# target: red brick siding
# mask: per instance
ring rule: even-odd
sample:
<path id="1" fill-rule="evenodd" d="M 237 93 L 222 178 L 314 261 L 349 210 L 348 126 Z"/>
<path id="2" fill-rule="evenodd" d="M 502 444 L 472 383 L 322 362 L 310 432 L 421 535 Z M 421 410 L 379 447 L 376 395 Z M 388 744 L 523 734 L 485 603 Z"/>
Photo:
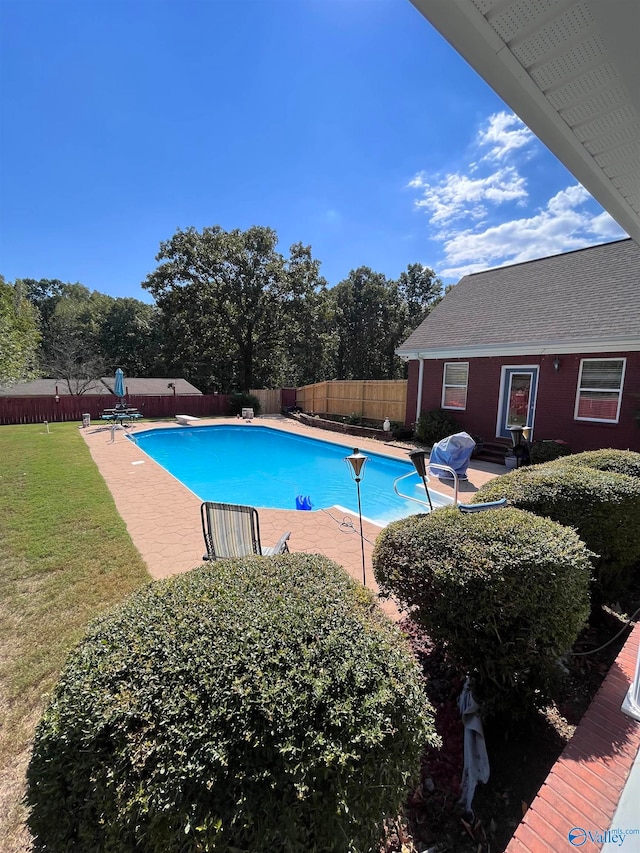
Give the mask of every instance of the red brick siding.
<path id="1" fill-rule="evenodd" d="M 582 358 L 624 357 L 625 353 L 609 353 L 561 355 L 559 370 L 555 371 L 552 364 L 556 355 L 482 358 L 469 359 L 469 379 L 466 411 L 451 411 L 463 430 L 490 440 L 495 437 L 502 365 L 539 365 L 539 374 L 534 432 L 536 439 L 562 439 L 568 442 L 574 452 L 605 447 L 640 450 L 640 426 L 634 415 L 640 408 L 640 352 L 626 354 L 627 362 L 619 424 L 612 424 L 578 421 L 573 419 L 580 362 Z M 443 360 L 425 360 L 421 412 L 441 408 Z M 419 362 L 410 361 L 407 400 L 407 424 L 415 421 Z"/>

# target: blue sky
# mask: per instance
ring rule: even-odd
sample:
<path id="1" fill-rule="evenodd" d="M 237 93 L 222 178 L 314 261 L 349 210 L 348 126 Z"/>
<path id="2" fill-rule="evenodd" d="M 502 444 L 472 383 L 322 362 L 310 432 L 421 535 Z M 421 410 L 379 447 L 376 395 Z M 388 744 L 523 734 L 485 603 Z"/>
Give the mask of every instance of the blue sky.
<path id="1" fill-rule="evenodd" d="M 24 277 L 78 281 L 99 292 L 150 300 L 139 284 L 155 267 L 159 244 L 181 228 L 219 225 L 226 229 L 263 225 L 276 229 L 284 255 L 295 241 L 310 245 L 330 286 L 362 264 L 394 278 L 411 262 L 429 265 L 448 283 L 468 272 L 621 238 L 625 234 L 407 0 L 31 0 L 0 0 L 0 272 L 8 280 Z"/>

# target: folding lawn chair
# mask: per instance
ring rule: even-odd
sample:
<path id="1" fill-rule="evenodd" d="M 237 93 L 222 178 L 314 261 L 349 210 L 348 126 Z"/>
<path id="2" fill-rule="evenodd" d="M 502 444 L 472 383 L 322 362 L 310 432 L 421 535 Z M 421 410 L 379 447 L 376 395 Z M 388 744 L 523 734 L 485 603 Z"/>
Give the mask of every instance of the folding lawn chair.
<path id="1" fill-rule="evenodd" d="M 207 551 L 203 558 L 205 560 L 239 557 L 251 555 L 271 556 L 288 551 L 289 531 L 283 534 L 276 545 L 272 547 L 262 547 L 260 541 L 259 520 L 257 510 L 249 506 L 212 502 L 204 502 L 201 506 L 202 529 Z"/>

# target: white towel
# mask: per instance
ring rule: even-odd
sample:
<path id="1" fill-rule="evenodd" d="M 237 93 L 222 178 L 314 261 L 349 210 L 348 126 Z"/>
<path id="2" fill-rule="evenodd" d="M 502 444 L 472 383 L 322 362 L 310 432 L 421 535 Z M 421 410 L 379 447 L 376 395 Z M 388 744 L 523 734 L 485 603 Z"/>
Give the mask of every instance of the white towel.
<path id="1" fill-rule="evenodd" d="M 489 780 L 490 770 L 479 706 L 472 693 L 469 679 L 467 678 L 458 702 L 464 725 L 464 764 L 462 780 L 462 794 L 460 800 L 468 812 L 472 812 L 472 803 L 477 783 L 481 782 L 485 783 Z"/>

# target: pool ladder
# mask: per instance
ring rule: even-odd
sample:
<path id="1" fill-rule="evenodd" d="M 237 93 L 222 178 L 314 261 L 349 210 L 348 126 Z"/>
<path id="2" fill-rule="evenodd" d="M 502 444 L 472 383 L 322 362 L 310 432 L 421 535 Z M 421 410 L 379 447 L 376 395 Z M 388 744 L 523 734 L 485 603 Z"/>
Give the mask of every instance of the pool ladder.
<path id="1" fill-rule="evenodd" d="M 417 471 L 412 471 L 407 474 L 400 476 L 394 481 L 393 486 L 395 493 L 401 498 L 417 502 L 428 507 L 431 511 L 433 508 L 428 492 L 428 486 L 429 478 L 426 474 L 423 480 L 425 488 L 427 492 L 427 501 L 400 492 L 397 486 L 401 481 L 417 474 Z M 429 469 L 438 469 L 446 472 L 453 478 L 454 488 L 453 506 L 457 506 L 458 502 L 458 476 L 454 469 L 449 466 L 437 463 L 427 463 Z"/>

